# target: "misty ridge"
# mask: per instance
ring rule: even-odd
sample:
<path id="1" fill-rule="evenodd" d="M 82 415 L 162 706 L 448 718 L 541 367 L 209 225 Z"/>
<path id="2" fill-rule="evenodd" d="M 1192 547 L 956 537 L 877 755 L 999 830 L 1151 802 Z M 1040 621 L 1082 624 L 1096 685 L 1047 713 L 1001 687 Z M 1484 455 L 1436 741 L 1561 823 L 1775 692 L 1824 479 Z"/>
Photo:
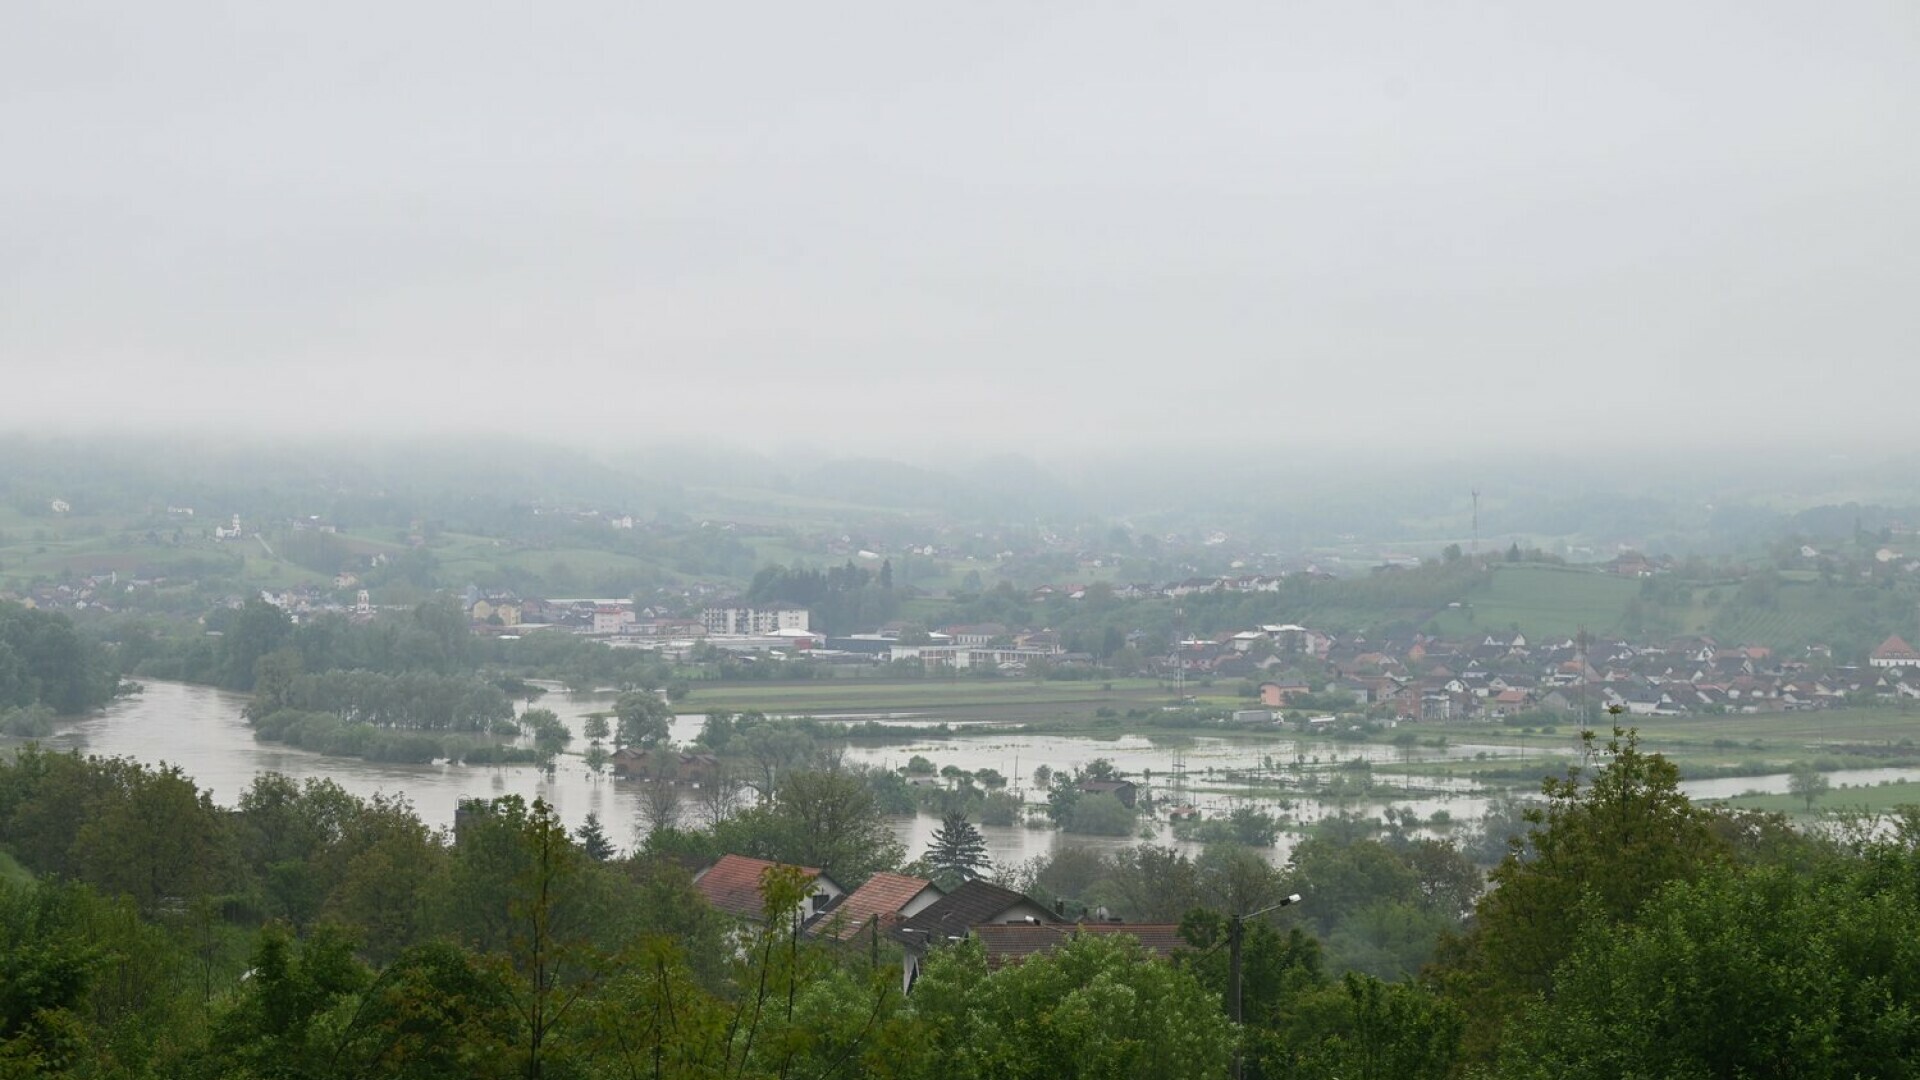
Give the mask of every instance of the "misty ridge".
<path id="1" fill-rule="evenodd" d="M 1596 562 L 1627 546 L 1655 554 L 1735 554 L 1793 535 L 1826 536 L 1920 522 L 1920 484 L 1914 455 L 1873 457 L 1756 450 L 1668 457 L 1605 449 L 1568 457 L 1534 453 L 1455 455 L 1328 453 L 1099 452 L 891 457 L 690 448 L 684 445 L 594 450 L 513 437 L 349 440 L 125 436 L 107 441 L 17 435 L 0 438 L 0 495 L 24 513 L 43 515 L 53 499 L 66 500 L 79 516 L 141 514 L 164 504 L 196 505 L 284 518 L 318 515 L 346 523 L 372 509 L 402 518 L 517 506 L 592 510 L 651 518 L 813 522 L 842 515 L 849 525 L 916 518 L 954 525 L 1092 528 L 1105 524 L 1170 537 L 1230 533 L 1238 546 L 1299 549 L 1402 544 L 1426 554 L 1472 538 L 1478 492 L 1478 538 L 1488 545 L 1576 546 Z"/>

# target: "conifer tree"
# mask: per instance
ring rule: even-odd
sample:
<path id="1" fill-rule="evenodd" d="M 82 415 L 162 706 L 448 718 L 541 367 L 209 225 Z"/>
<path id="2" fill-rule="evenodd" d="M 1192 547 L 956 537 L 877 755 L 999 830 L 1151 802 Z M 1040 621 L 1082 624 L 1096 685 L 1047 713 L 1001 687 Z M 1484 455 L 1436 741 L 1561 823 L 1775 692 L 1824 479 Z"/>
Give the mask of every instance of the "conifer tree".
<path id="1" fill-rule="evenodd" d="M 946 814 L 940 827 L 934 834 L 925 859 L 943 883 L 955 883 L 980 877 L 991 865 L 984 839 L 978 829 L 957 812 Z"/>
<path id="2" fill-rule="evenodd" d="M 575 830 L 574 835 L 579 842 L 584 853 L 590 858 L 599 862 L 606 862 L 614 856 L 615 850 L 605 833 L 596 813 L 589 813 L 582 825 Z"/>

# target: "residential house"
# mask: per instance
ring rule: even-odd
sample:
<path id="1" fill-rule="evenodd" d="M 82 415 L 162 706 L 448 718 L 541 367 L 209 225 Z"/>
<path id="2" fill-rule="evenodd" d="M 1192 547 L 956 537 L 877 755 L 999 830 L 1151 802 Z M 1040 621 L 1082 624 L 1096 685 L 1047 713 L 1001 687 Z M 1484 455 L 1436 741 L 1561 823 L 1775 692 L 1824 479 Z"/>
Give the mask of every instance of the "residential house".
<path id="1" fill-rule="evenodd" d="M 1326 659 L 1334 643 L 1330 635 L 1296 624 L 1266 625 L 1261 628 L 1275 643 L 1276 650 L 1284 654 L 1293 654 L 1313 656 L 1317 659 Z"/>
<path id="2" fill-rule="evenodd" d="M 1131 809 L 1135 807 L 1138 793 L 1137 787 L 1133 782 L 1124 780 L 1112 780 L 1090 779 L 1080 783 L 1080 791 L 1084 794 L 1111 794 L 1117 797 L 1123 805 Z"/>
<path id="3" fill-rule="evenodd" d="M 764 922 L 765 914 L 762 882 L 766 872 L 782 865 L 768 861 L 729 853 L 694 876 L 694 887 L 711 906 L 727 914 L 751 922 Z M 801 871 L 810 881 L 812 890 L 799 916 L 802 924 L 818 918 L 847 892 L 817 868 L 792 867 Z"/>
<path id="4" fill-rule="evenodd" d="M 1896 634 L 1888 637 L 1881 645 L 1874 649 L 1869 659 L 1870 666 L 1880 668 L 1920 667 L 1920 653 Z"/>
<path id="5" fill-rule="evenodd" d="M 887 930 L 920 913 L 946 895 L 939 887 L 926 879 L 882 871 L 875 875 L 834 907 L 829 917 L 816 928 L 822 935 L 838 940 L 850 940 L 877 923 L 881 930 Z"/>
<path id="6" fill-rule="evenodd" d="M 890 934 L 903 948 L 903 990 L 910 990 L 929 950 L 963 939 L 984 925 L 1019 923 L 1032 925 L 1057 923 L 1062 921 L 1044 905 L 1020 893 L 983 880 L 970 880 L 893 928 Z"/>
<path id="7" fill-rule="evenodd" d="M 1179 598 L 1198 593 L 1216 591 L 1221 587 L 1220 579 L 1190 578 L 1168 587 L 1165 591 L 1165 595 L 1171 598 Z"/>
<path id="8" fill-rule="evenodd" d="M 1172 667 L 1191 672 L 1211 672 L 1224 653 L 1219 646 L 1210 642 L 1182 642 L 1179 647 L 1169 659 Z"/>
<path id="9" fill-rule="evenodd" d="M 1532 696 L 1526 689 L 1510 688 L 1501 691 L 1492 697 L 1488 705 L 1494 715 L 1504 717 L 1518 714 L 1530 708 L 1532 703 Z"/>
<path id="10" fill-rule="evenodd" d="M 1366 683 L 1358 680 L 1340 679 L 1332 682 L 1327 686 L 1326 693 L 1334 695 L 1344 695 L 1351 698 L 1357 706 L 1366 706 L 1372 702 L 1372 687 Z"/>
<path id="11" fill-rule="evenodd" d="M 1264 631 L 1250 630 L 1234 634 L 1229 645 L 1237 652 L 1246 653 L 1250 651 L 1257 645 L 1265 643 L 1271 643 L 1272 639 Z"/>
<path id="12" fill-rule="evenodd" d="M 1311 693 L 1310 687 L 1306 683 L 1297 681 L 1264 682 L 1259 686 L 1261 704 L 1273 708 L 1282 708 L 1288 706 L 1293 699 Z"/>
<path id="13" fill-rule="evenodd" d="M 615 776 L 636 777 L 646 779 L 666 779 L 671 782 L 700 784 L 708 782 L 717 776 L 723 767 L 719 759 L 710 754 L 682 753 L 670 750 L 644 750 L 628 746 L 618 749 L 608 759 Z"/>

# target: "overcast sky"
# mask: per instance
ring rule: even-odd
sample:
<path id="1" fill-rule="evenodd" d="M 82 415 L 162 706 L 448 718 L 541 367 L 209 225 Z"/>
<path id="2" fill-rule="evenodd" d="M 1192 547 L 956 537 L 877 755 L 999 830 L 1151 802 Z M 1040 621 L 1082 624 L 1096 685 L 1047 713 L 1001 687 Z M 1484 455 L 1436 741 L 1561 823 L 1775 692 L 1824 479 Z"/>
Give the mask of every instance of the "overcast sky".
<path id="1" fill-rule="evenodd" d="M 1488 3 L 1247 0 L 1229 3 L 265 3 L 9 1 L 0 28 L 0 423 L 53 427 L 135 422 L 564 432 L 616 444 L 690 435 L 748 445 L 1046 447 L 1112 442 L 1498 443 L 1528 448 L 1600 439 L 1920 442 L 1920 3 L 1885 2 Z"/>

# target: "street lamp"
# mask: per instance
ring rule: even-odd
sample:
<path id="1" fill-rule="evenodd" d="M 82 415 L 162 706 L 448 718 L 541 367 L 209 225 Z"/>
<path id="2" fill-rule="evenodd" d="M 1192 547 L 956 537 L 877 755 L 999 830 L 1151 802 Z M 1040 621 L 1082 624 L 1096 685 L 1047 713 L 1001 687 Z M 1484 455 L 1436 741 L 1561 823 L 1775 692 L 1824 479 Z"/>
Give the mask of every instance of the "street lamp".
<path id="1" fill-rule="evenodd" d="M 1229 1008 L 1231 1019 L 1237 1029 L 1243 1024 L 1242 1009 L 1242 946 L 1245 921 L 1300 902 L 1302 898 L 1300 894 L 1294 893 L 1274 904 L 1243 915 L 1232 916 L 1229 923 L 1228 943 L 1229 947 Z M 1242 1073 L 1241 1051 L 1237 1031 L 1232 1063 L 1233 1080 L 1240 1080 Z"/>

